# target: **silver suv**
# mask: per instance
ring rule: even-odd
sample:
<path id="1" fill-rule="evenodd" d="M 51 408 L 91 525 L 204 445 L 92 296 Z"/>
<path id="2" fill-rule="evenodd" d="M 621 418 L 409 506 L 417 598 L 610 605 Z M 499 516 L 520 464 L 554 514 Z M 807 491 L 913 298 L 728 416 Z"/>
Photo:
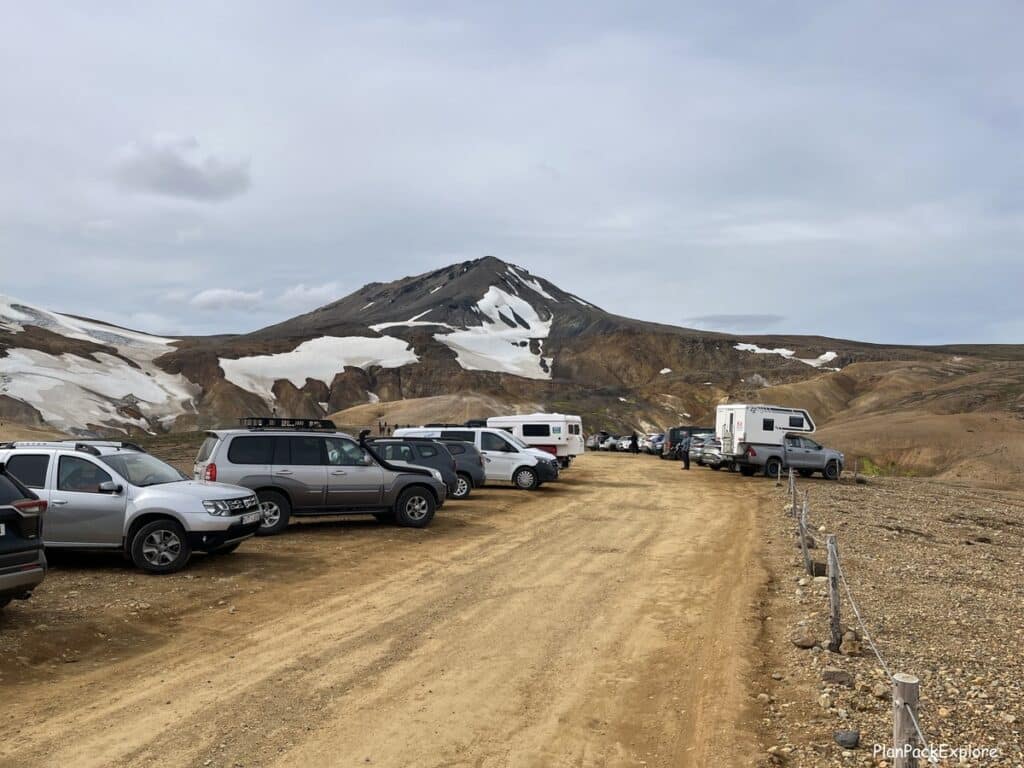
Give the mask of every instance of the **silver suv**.
<path id="1" fill-rule="evenodd" d="M 129 442 L 84 441 L 18 442 L 0 445 L 0 458 L 9 473 L 47 502 L 42 538 L 47 549 L 121 550 L 143 571 L 160 574 L 178 571 L 188 563 L 193 549 L 217 554 L 233 552 L 241 542 L 254 534 L 263 518 L 257 499 L 251 490 L 230 485 L 195 483 L 170 466 Z"/>
<path id="2" fill-rule="evenodd" d="M 411 527 L 426 527 L 446 500 L 447 490 L 440 473 L 436 469 L 391 464 L 371 445 L 336 430 L 330 421 L 263 418 L 246 420 L 250 427 L 208 431 L 196 457 L 193 476 L 196 480 L 229 482 L 254 490 L 261 501 L 264 516 L 258 535 L 272 535 L 285 530 L 292 516 L 353 514 L 371 514 L 379 520 Z"/>

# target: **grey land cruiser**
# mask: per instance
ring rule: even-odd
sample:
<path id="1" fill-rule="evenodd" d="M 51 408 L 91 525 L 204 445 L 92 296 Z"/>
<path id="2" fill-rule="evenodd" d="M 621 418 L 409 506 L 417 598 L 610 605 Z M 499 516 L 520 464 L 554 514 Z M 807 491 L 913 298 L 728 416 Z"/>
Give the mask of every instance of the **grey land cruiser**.
<path id="1" fill-rule="evenodd" d="M 324 420 L 251 417 L 243 420 L 243 428 L 210 430 L 201 445 L 194 464 L 194 478 L 199 481 L 232 483 L 255 491 L 261 502 L 264 517 L 257 535 L 273 535 L 284 530 L 293 516 L 356 514 L 371 514 L 379 520 L 410 527 L 426 527 L 446 500 L 447 490 L 439 471 L 423 467 L 401 466 L 390 463 L 372 445 L 337 430 L 332 422 Z"/>

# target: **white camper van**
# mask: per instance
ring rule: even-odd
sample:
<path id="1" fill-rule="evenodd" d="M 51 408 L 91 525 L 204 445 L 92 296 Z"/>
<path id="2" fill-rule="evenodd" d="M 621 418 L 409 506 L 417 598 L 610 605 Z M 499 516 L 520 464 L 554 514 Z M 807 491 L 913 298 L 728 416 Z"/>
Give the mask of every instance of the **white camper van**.
<path id="1" fill-rule="evenodd" d="M 721 450 L 725 460 L 732 460 L 744 454 L 751 445 L 781 446 L 786 435 L 797 433 L 809 434 L 815 432 L 815 425 L 807 410 L 769 405 L 728 404 L 716 406 L 716 436 L 721 442 Z"/>
<path id="2" fill-rule="evenodd" d="M 506 430 L 531 446 L 543 450 L 555 456 L 563 468 L 568 467 L 573 458 L 586 452 L 582 430 L 582 422 L 579 416 L 550 413 L 534 413 L 536 414 L 492 417 L 487 419 L 487 427 Z"/>

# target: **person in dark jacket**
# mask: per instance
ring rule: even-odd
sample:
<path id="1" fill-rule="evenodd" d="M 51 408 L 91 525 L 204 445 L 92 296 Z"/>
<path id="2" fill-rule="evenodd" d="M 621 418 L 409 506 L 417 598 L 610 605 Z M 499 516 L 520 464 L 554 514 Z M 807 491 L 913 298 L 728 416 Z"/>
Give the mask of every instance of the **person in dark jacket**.
<path id="1" fill-rule="evenodd" d="M 686 470 L 690 470 L 690 455 L 691 437 L 689 434 L 685 434 L 679 444 L 679 451 L 680 449 L 683 464 L 682 469 Z"/>
<path id="2" fill-rule="evenodd" d="M 630 443 L 630 450 L 632 454 L 637 455 L 639 452 L 638 434 L 634 431 L 631 436 Z"/>

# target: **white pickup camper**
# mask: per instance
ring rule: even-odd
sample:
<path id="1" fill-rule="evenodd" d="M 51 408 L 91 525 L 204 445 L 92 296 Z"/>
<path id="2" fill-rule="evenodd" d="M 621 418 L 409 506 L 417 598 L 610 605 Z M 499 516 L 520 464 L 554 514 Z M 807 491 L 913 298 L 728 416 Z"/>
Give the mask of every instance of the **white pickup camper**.
<path id="1" fill-rule="evenodd" d="M 568 467 L 573 458 L 586 452 L 582 430 L 582 422 L 580 416 L 551 413 L 536 413 L 534 414 L 493 417 L 487 419 L 487 427 L 506 430 L 531 446 L 545 451 L 555 456 L 562 467 Z"/>
<path id="2" fill-rule="evenodd" d="M 715 436 L 720 440 L 723 457 L 729 460 L 743 455 L 750 445 L 781 446 L 787 434 L 801 433 L 808 434 L 815 432 L 815 425 L 807 410 L 769 405 L 735 404 L 717 405 Z"/>

